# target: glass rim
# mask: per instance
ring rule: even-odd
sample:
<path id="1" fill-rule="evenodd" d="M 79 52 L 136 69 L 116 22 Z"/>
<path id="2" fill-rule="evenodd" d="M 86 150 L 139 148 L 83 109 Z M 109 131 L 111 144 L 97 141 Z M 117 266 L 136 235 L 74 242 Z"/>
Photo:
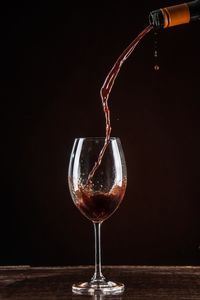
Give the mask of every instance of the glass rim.
<path id="1" fill-rule="evenodd" d="M 86 137 L 76 137 L 75 140 L 82 140 L 80 139 L 86 140 L 84 139 L 90 140 L 94 140 L 96 139 L 100 140 L 104 140 L 107 138 L 105 137 L 91 137 L 93 136 L 89 137 L 90 136 Z M 110 140 L 115 140 L 119 139 L 120 141 L 120 138 L 118 137 L 112 137 L 114 136 L 110 137 Z"/>

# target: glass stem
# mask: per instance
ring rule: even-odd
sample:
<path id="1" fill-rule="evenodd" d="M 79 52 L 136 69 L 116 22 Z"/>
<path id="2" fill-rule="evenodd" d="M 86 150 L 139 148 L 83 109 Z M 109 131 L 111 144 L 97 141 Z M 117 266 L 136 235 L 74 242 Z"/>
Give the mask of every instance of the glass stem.
<path id="1" fill-rule="evenodd" d="M 104 281 L 105 277 L 102 275 L 101 268 L 101 223 L 95 223 L 94 221 L 93 225 L 94 224 L 95 243 L 95 270 L 94 274 L 92 278 L 92 281 Z"/>

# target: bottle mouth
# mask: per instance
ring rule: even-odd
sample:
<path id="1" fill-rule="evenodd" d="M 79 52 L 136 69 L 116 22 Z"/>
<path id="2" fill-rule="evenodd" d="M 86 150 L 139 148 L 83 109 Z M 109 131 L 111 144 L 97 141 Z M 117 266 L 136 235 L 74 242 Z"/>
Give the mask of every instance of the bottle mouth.
<path id="1" fill-rule="evenodd" d="M 152 11 L 149 15 L 149 23 L 150 25 L 154 25 L 154 19 Z"/>
<path id="2" fill-rule="evenodd" d="M 150 12 L 149 17 L 149 21 L 150 25 L 151 25 L 155 28 L 157 29 L 162 28 L 164 24 L 163 19 L 163 15 L 161 10 L 159 10 L 161 9 Z"/>

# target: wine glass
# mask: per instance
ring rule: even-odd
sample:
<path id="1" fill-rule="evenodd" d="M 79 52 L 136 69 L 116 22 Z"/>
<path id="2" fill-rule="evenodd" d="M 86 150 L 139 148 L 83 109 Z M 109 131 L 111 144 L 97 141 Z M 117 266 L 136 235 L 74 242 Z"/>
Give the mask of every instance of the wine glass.
<path id="1" fill-rule="evenodd" d="M 95 243 L 95 271 L 93 276 L 89 282 L 77 283 L 72 285 L 72 291 L 77 294 L 119 294 L 123 292 L 124 288 L 124 284 L 105 280 L 101 270 L 101 247 L 100 234 L 101 224 L 114 213 L 120 204 L 124 196 L 127 183 L 127 175 L 125 159 L 120 139 L 115 137 L 111 137 L 101 161 L 99 156 L 105 143 L 105 138 L 97 137 L 90 137 L 86 138 L 79 138 L 75 139 L 70 159 L 68 174 L 68 183 L 71 196 L 76 206 L 85 217 L 92 221 L 94 225 Z M 91 172 L 98 163 L 100 163 L 94 172 Z"/>

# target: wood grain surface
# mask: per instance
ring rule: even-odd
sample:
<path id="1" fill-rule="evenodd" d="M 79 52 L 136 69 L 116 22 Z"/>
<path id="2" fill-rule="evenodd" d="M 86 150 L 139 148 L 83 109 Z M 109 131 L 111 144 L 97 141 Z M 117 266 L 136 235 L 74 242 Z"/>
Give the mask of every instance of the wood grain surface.
<path id="1" fill-rule="evenodd" d="M 142 300 L 150 299 L 155 300 L 196 299 L 200 300 L 200 267 L 194 266 L 107 266 L 103 268 L 103 272 L 107 279 L 119 281 L 125 283 L 125 291 L 122 295 L 112 296 L 103 296 L 99 295 L 91 296 L 81 296 L 73 295 L 71 291 L 71 287 L 74 282 L 89 280 L 93 274 L 93 266 L 67 267 L 36 267 L 38 268 L 27 266 L 0 267 L 0 300 L 8 299 L 25 300 L 52 300 L 58 299 L 62 300 L 71 299 L 77 300 L 92 299 L 98 300 L 107 299 L 113 299 L 117 300 L 121 299 Z"/>

